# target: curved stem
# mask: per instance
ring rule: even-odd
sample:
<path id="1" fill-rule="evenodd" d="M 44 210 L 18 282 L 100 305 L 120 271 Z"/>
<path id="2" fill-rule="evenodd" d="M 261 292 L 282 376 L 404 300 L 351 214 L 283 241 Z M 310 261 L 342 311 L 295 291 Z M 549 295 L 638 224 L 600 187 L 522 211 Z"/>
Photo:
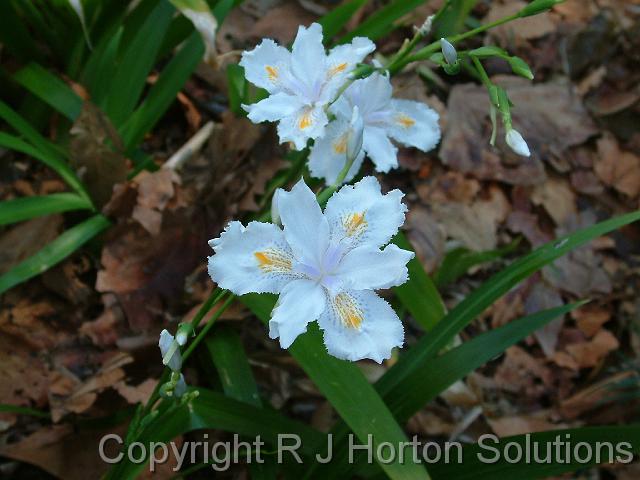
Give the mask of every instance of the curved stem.
<path id="1" fill-rule="evenodd" d="M 440 39 L 419 50 L 414 54 L 406 57 L 392 68 L 389 68 L 390 73 L 393 74 L 401 70 L 408 64 L 416 61 L 428 59 L 432 54 L 440 50 Z M 509 22 L 520 18 L 519 14 L 514 14 L 476 28 L 467 32 L 462 33 L 449 38 L 448 41 L 453 44 Z"/>

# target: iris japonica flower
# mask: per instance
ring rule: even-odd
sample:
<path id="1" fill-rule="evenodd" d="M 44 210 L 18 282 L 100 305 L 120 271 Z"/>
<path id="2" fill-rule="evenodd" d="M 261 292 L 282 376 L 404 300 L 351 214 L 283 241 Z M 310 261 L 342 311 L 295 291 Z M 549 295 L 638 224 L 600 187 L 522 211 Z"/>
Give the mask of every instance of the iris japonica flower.
<path id="1" fill-rule="evenodd" d="M 316 22 L 307 28 L 300 26 L 291 51 L 268 39 L 263 40 L 255 49 L 243 53 L 240 64 L 245 70 L 245 75 L 248 81 L 268 91 L 270 96 L 256 104 L 242 106 L 248 113 L 248 118 L 255 123 L 270 121 L 278 122 L 278 134 L 281 142 L 292 142 L 298 150 L 304 149 L 308 139 L 314 139 L 323 135 L 328 119 L 325 108 L 333 100 L 355 67 L 370 53 L 375 49 L 375 45 L 369 39 L 361 37 L 354 38 L 351 43 L 335 47 L 327 54 L 322 43 L 323 38 L 322 27 Z"/>
<path id="2" fill-rule="evenodd" d="M 316 140 L 310 154 L 309 167 L 313 176 L 323 178 L 329 183 L 334 183 L 346 162 L 347 130 L 353 110 L 357 108 L 363 120 L 363 148 L 344 180 L 348 182 L 358 171 L 363 161 L 365 154 L 370 157 L 378 172 L 387 172 L 398 165 L 397 158 L 397 149 L 392 143 L 391 138 L 403 145 L 417 148 L 423 151 L 431 150 L 439 142 L 441 134 L 438 122 L 439 116 L 434 110 L 420 102 L 392 98 L 392 86 L 387 75 L 375 73 L 366 78 L 355 80 L 331 106 L 329 110 L 336 116 L 336 120 L 329 124 L 323 137 Z"/>
<path id="3" fill-rule="evenodd" d="M 271 223 L 251 222 L 245 227 L 238 221 L 230 222 L 220 237 L 209 242 L 215 253 L 208 260 L 209 274 L 219 286 L 238 294 L 271 292 L 280 295 L 269 322 L 269 337 L 279 339 L 282 348 L 288 348 L 300 334 L 306 331 L 308 323 L 317 320 L 324 333 L 324 340 L 329 353 L 339 358 L 353 361 L 368 358 L 379 362 L 390 357 L 392 349 L 403 344 L 404 331 L 401 321 L 388 303 L 374 291 L 400 285 L 408 279 L 407 263 L 414 254 L 392 244 L 385 246 L 404 222 L 406 207 L 401 201 L 404 194 L 397 189 L 383 195 L 375 177 L 367 177 L 352 186 L 344 186 L 330 198 L 323 213 L 314 194 L 302 180 L 289 192 L 280 189 L 276 195 L 277 209 L 284 229 Z"/>

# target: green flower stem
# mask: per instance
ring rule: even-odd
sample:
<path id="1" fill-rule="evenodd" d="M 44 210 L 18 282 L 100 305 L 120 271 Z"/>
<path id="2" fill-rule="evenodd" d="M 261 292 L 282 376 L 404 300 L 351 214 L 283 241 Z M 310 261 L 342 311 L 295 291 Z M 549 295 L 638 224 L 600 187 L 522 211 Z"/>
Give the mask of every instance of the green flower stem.
<path id="1" fill-rule="evenodd" d="M 203 318 L 211 309 L 218 302 L 229 292 L 216 288 L 210 295 L 200 308 L 194 317 L 191 322 L 194 330 L 194 332 Z M 159 396 L 159 391 L 161 386 L 168 381 L 171 372 L 169 368 L 165 368 L 151 395 L 144 408 L 143 415 L 149 412 Z M 219 310 L 211 321 L 212 324 L 226 308 L 228 305 L 224 304 Z"/>
<path id="2" fill-rule="evenodd" d="M 231 294 L 214 314 L 207 324 L 203 328 L 197 335 L 195 339 L 190 343 L 184 352 L 182 357 L 184 363 L 191 354 L 207 334 L 214 325 L 216 321 L 220 316 L 230 305 L 235 298 L 235 294 Z M 222 296 L 230 292 L 223 289 Z"/>
<path id="3" fill-rule="evenodd" d="M 418 50 L 415 54 L 406 57 L 396 64 L 388 67 L 391 74 L 397 73 L 410 63 L 417 61 L 428 59 L 433 54 L 441 50 L 440 39 Z M 509 22 L 520 18 L 519 14 L 514 14 L 476 28 L 467 32 L 448 38 L 448 41 L 453 44 Z"/>

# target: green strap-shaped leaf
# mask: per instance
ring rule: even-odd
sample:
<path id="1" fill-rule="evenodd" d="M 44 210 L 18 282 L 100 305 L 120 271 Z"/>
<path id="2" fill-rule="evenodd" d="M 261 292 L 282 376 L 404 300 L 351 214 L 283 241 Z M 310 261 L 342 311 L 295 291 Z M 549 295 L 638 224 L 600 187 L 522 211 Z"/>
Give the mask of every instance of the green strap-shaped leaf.
<path id="1" fill-rule="evenodd" d="M 0 277 L 0 294 L 17 285 L 47 270 L 64 259 L 93 237 L 110 226 L 109 219 L 99 214 L 90 218 L 66 231 L 35 254 L 17 265 Z"/>
<path id="2" fill-rule="evenodd" d="M 430 331 L 442 318 L 445 314 L 445 308 L 441 298 L 431 278 L 425 271 L 418 258 L 414 257 L 407 265 L 409 273 L 409 281 L 402 285 L 393 289 L 395 293 L 414 318 L 426 331 Z M 412 251 L 414 250 L 404 234 L 401 232 L 394 238 L 393 242 L 401 248 Z"/>
<path id="3" fill-rule="evenodd" d="M 251 404 L 257 407 L 262 407 L 256 383 L 238 334 L 229 327 L 218 327 L 204 341 L 208 355 L 214 364 L 222 383 L 223 389 L 226 395 L 237 400 Z"/>
<path id="4" fill-rule="evenodd" d="M 63 150 L 59 147 L 48 140 L 44 137 L 36 130 L 21 116 L 5 103 L 0 100 L 0 117 L 4 120 L 32 145 L 48 156 L 59 158 L 61 162 L 64 162 Z"/>
<path id="5" fill-rule="evenodd" d="M 392 392 L 386 389 L 384 382 L 377 382 L 376 389 L 381 395 L 396 418 L 405 421 L 428 402 L 434 399 L 451 385 L 488 361 L 500 355 L 509 347 L 522 340 L 554 319 L 584 304 L 580 302 L 538 312 L 478 336 L 436 358 L 432 359 L 427 367 L 414 373 L 405 383 L 412 386 L 402 392 L 396 389 Z M 332 429 L 335 444 L 334 449 L 337 453 L 333 463 L 327 466 L 330 471 L 323 471 L 322 475 L 327 476 L 346 475 L 346 469 L 357 468 L 347 464 L 346 446 L 346 435 L 348 431 L 344 425 L 338 425 Z M 362 456 L 358 456 L 358 462 L 362 467 L 363 461 Z"/>
<path id="6" fill-rule="evenodd" d="M 31 63 L 12 76 L 15 80 L 57 111 L 72 121 L 76 119 L 82 108 L 83 100 L 62 80 L 36 63 Z"/>
<path id="7" fill-rule="evenodd" d="M 390 442 L 396 444 L 407 441 L 406 436 L 380 397 L 366 379 L 355 363 L 340 360 L 328 354 L 322 340 L 322 335 L 316 325 L 311 324 L 307 333 L 299 336 L 289 350 L 319 389 L 353 431 L 361 443 L 366 444 L 370 439 L 375 450 L 383 442 Z M 423 466 L 409 463 L 401 463 L 397 457 L 392 463 L 381 465 L 386 474 L 394 479 L 430 478 Z M 249 294 L 239 298 L 266 324 L 269 320 L 271 310 L 275 303 L 273 296 Z"/>
<path id="8" fill-rule="evenodd" d="M 175 8 L 168 1 L 160 1 L 138 30 L 134 34 L 131 42 L 125 45 L 125 49 L 112 81 L 107 100 L 106 111 L 116 126 L 122 125 L 133 111 L 144 88 L 148 74 L 156 63 L 156 56 L 161 45 L 164 35 L 167 30 L 175 12 Z"/>
<path id="9" fill-rule="evenodd" d="M 406 379 L 415 373 L 428 367 L 430 360 L 436 355 L 464 328 L 487 308 L 521 281 L 570 251 L 575 249 L 596 238 L 640 219 L 640 210 L 607 220 L 545 244 L 524 257 L 516 261 L 495 275 L 463 300 L 437 324 L 429 334 L 422 337 L 416 345 L 404 352 L 398 363 L 386 372 L 379 382 L 384 386 L 383 390 L 392 396 L 412 386 Z"/>
<path id="10" fill-rule="evenodd" d="M 244 435 L 252 439 L 258 436 L 267 444 L 277 447 L 278 435 L 284 432 L 301 437 L 301 443 L 298 453 L 304 457 L 309 457 L 328 442 L 325 434 L 272 410 L 265 410 L 231 398 L 204 388 L 197 388 L 199 395 L 188 404 L 165 409 L 151 422 L 147 426 L 135 440 L 147 445 L 151 442 L 167 442 L 184 433 L 199 429 L 219 429 Z M 145 467 L 145 462 L 134 464 L 125 455 L 121 463 L 114 465 L 105 478 L 123 480 L 135 479 Z M 284 460 L 289 461 L 287 454 L 283 454 Z"/>
<path id="11" fill-rule="evenodd" d="M 640 425 L 629 426 L 608 426 L 553 430 L 501 438 L 498 443 L 486 438 L 482 444 L 465 445 L 462 449 L 463 455 L 460 463 L 457 458 L 447 464 L 442 462 L 430 466 L 436 480 L 484 480 L 507 479 L 529 480 L 555 477 L 566 473 L 589 468 L 599 463 L 609 463 L 610 457 L 614 463 L 618 461 L 628 463 L 632 462 L 633 454 L 640 453 Z M 570 458 L 567 459 L 565 446 L 558 454 L 554 446 L 546 447 L 548 443 L 552 444 L 557 439 L 565 442 L 570 438 Z M 545 458 L 548 447 L 550 451 L 550 462 L 527 461 L 526 454 L 527 450 L 532 460 L 536 443 L 540 458 Z M 521 461 L 515 462 L 507 461 L 514 458 L 518 449 L 524 452 Z M 487 446 L 498 449 L 499 458 L 494 450 L 489 450 Z M 613 455 L 609 457 L 609 448 L 607 444 L 611 445 Z M 508 448 L 509 457 L 505 457 L 504 451 Z M 597 461 L 597 452 L 600 452 L 600 462 Z"/>
<path id="12" fill-rule="evenodd" d="M 422 337 L 418 343 L 409 349 L 404 350 L 398 363 L 388 370 L 376 384 L 376 389 L 390 406 L 393 413 L 401 419 L 407 418 L 433 397 L 435 393 L 425 388 L 416 388 L 416 384 L 423 385 L 427 376 L 433 374 L 432 369 L 434 358 L 466 325 L 489 306 L 521 281 L 561 256 L 593 239 L 640 219 L 640 210 L 605 221 L 546 244 L 512 264 L 497 274 L 471 294 L 442 319 L 430 333 Z M 333 430 L 336 445 L 343 445 L 349 430 L 343 425 L 337 425 Z M 327 468 L 334 469 L 346 468 L 344 458 L 338 458 Z"/>
<path id="13" fill-rule="evenodd" d="M 0 225 L 5 225 L 53 213 L 60 213 L 68 211 L 86 209 L 93 209 L 92 205 L 85 198 L 73 193 L 57 193 L 49 195 L 26 197 L 9 200 L 0 202 Z"/>
<path id="14" fill-rule="evenodd" d="M 197 32 L 193 32 L 180 50 L 169 63 L 150 90 L 144 101 L 141 105 L 126 122 L 120 131 L 126 149 L 134 148 L 153 127 L 175 99 L 177 94 L 199 63 L 204 53 L 204 46 Z"/>
<path id="15" fill-rule="evenodd" d="M 38 160 L 52 169 L 71 187 L 82 197 L 89 201 L 89 196 L 81 182 L 73 171 L 64 160 L 64 158 L 51 151 L 43 151 L 17 137 L 0 131 L 0 146 L 9 149 L 25 154 Z M 0 102 L 0 111 L 2 108 L 2 102 Z"/>
<path id="16" fill-rule="evenodd" d="M 390 32 L 395 28 L 394 23 L 399 19 L 419 6 L 429 1 L 427 0 L 393 0 L 383 7 L 371 15 L 355 29 L 346 35 L 340 38 L 339 43 L 343 43 L 348 41 L 357 36 L 367 37 L 373 40 L 378 39 Z"/>
<path id="17" fill-rule="evenodd" d="M 368 0 L 349 0 L 334 8 L 317 21 L 323 28 L 323 35 L 325 43 L 330 42 L 331 39 L 339 33 L 356 12 L 366 4 Z"/>

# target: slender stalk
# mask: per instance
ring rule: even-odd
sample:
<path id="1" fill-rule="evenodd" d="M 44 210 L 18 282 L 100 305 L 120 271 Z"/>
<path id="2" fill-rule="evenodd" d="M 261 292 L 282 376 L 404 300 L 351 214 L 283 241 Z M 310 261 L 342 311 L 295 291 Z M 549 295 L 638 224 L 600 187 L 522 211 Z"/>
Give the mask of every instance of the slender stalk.
<path id="1" fill-rule="evenodd" d="M 390 73 L 393 74 L 398 72 L 404 68 L 407 64 L 417 61 L 428 59 L 432 54 L 437 52 L 441 48 L 440 43 L 440 39 L 418 50 L 415 54 L 406 57 L 401 61 L 389 68 Z M 520 18 L 519 14 L 514 14 L 481 26 L 469 31 L 451 37 L 447 39 L 450 43 L 454 44 L 468 38 L 509 22 Z"/>
<path id="2" fill-rule="evenodd" d="M 227 291 L 216 288 L 210 295 L 200 308 L 194 317 L 191 322 L 194 330 L 197 328 L 202 319 L 211 309 L 216 303 L 226 295 Z M 170 369 L 165 368 L 145 406 L 143 412 L 143 416 L 149 412 L 159 396 L 159 388 L 167 381 L 170 374 Z M 221 309 L 220 314 L 225 309 Z"/>
<path id="3" fill-rule="evenodd" d="M 220 316 L 232 302 L 235 298 L 235 295 L 231 294 L 214 314 L 207 324 L 203 328 L 198 334 L 194 340 L 190 343 L 184 352 L 182 356 L 184 362 L 191 354 L 207 334 L 214 325 L 216 321 Z M 229 292 L 227 291 L 223 291 L 223 295 Z"/>

